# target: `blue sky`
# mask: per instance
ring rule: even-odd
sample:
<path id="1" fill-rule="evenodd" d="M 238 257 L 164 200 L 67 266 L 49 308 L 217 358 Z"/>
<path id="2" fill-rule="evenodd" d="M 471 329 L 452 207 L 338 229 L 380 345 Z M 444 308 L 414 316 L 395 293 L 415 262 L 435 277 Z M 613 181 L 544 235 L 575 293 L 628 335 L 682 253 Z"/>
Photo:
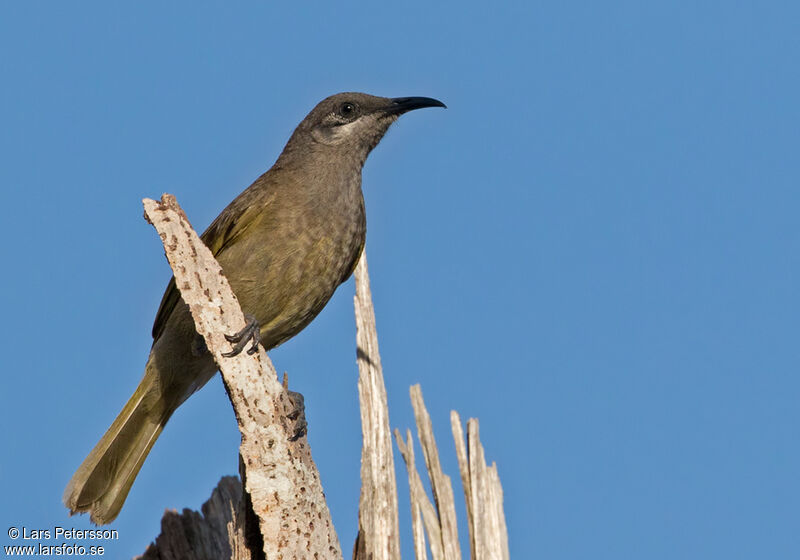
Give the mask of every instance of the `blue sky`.
<path id="1" fill-rule="evenodd" d="M 407 387 L 421 382 L 447 470 L 457 480 L 448 411 L 479 418 L 488 459 L 497 462 L 503 484 L 512 556 L 523 558 L 796 558 L 800 553 L 800 426 L 798 365 L 800 146 L 798 5 L 790 2 L 618 2 L 422 3 L 406 3 L 19 2 L 0 5 L 0 181 L 5 207 L 2 288 L 3 383 L 0 392 L 0 544 L 9 544 L 5 528 L 89 527 L 87 518 L 68 518 L 60 500 L 65 483 L 136 387 L 149 349 L 151 323 L 170 274 L 157 235 L 142 219 L 141 198 L 173 192 L 201 231 L 231 199 L 272 164 L 294 127 L 320 98 L 350 89 L 388 96 L 423 95 L 443 99 L 449 109 L 417 111 L 402 118 L 373 153 L 364 170 L 369 260 L 393 427 L 414 426 Z M 346 555 L 356 532 L 360 446 L 351 279 L 309 328 L 271 354 L 277 366 L 306 397 L 310 441 Z M 115 524 L 121 539 L 107 543 L 107 557 L 132 557 L 157 535 L 164 508 L 198 508 L 222 475 L 236 473 L 238 432 L 221 384 L 216 378 L 178 410 L 153 450 Z M 412 557 L 405 471 L 397 465 L 404 558 Z"/>

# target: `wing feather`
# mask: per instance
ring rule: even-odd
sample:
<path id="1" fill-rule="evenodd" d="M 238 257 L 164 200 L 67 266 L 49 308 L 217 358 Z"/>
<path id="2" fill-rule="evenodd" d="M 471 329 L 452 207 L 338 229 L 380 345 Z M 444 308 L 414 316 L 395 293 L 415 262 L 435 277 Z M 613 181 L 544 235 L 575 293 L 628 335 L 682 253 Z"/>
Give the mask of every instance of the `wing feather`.
<path id="1" fill-rule="evenodd" d="M 229 204 L 212 223 L 201 236 L 202 241 L 208 246 L 215 258 L 228 247 L 237 241 L 246 231 L 259 222 L 274 199 L 275 189 L 270 187 L 266 173 Z M 173 310 L 181 299 L 180 293 L 173 277 L 168 284 L 156 315 L 152 331 L 153 340 L 157 340 L 161 335 Z M 268 196 L 263 196 L 265 189 Z"/>

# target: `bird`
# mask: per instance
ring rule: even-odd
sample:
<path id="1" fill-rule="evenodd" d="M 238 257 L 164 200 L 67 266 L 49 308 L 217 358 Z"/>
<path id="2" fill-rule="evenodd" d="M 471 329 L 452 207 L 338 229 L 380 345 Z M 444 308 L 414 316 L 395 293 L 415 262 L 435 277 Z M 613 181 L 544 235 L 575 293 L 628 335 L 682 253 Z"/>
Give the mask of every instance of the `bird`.
<path id="1" fill-rule="evenodd" d="M 320 101 L 297 126 L 275 163 L 227 206 L 201 236 L 221 266 L 249 321 L 242 331 L 225 337 L 235 344 L 229 355 L 239 353 L 251 342 L 250 353 L 260 345 L 269 350 L 296 335 L 312 321 L 331 298 L 337 287 L 351 276 L 363 250 L 366 236 L 366 214 L 361 186 L 363 164 L 390 127 L 405 112 L 428 107 L 446 107 L 441 101 L 427 97 L 389 98 L 352 92 L 335 94 Z M 92 522 L 102 525 L 112 522 L 118 515 L 142 465 L 169 418 L 184 401 L 212 378 L 218 368 L 195 328 L 187 305 L 182 301 L 173 276 L 164 294 L 152 328 L 153 342 L 140 383 L 115 420 L 76 471 L 66 488 L 62 499 L 71 514 L 88 512 Z"/>

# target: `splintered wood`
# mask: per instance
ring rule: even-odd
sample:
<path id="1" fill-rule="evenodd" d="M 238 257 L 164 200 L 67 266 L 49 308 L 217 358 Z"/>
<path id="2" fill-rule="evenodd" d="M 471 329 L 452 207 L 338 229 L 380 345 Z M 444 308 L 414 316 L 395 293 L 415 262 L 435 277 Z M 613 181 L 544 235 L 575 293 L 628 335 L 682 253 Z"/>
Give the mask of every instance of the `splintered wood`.
<path id="1" fill-rule="evenodd" d="M 397 495 L 387 399 L 379 353 L 375 318 L 371 295 L 365 251 L 363 252 L 355 272 L 356 282 L 356 294 L 354 301 L 357 330 L 357 360 L 359 371 L 358 389 L 359 393 L 363 440 L 361 466 L 362 485 L 359 506 L 359 530 L 354 553 L 354 559 L 387 560 L 400 560 Z"/>
<path id="2" fill-rule="evenodd" d="M 405 441 L 399 431 L 395 429 L 395 437 L 408 471 L 412 517 L 412 526 L 417 560 L 428 560 L 422 528 L 423 524 L 427 534 L 433 560 L 460 560 L 461 556 L 455 517 L 455 502 L 450 478 L 442 472 L 430 417 L 424 403 L 419 385 L 411 386 L 411 397 L 420 441 L 436 505 L 435 509 L 428 496 L 416 467 L 412 436 L 409 429 Z M 468 440 L 465 444 L 461 422 L 458 413 L 451 411 L 451 422 L 467 509 L 467 517 L 472 560 L 509 560 L 507 533 L 503 508 L 503 495 L 496 466 L 487 467 L 479 437 L 477 419 L 470 419 L 468 423 Z"/>
<path id="3" fill-rule="evenodd" d="M 473 560 L 507 560 L 509 556 L 507 532 L 503 507 L 503 492 L 496 464 L 488 466 L 485 461 L 484 450 L 479 438 L 479 425 L 477 419 L 469 419 L 467 424 L 468 442 L 465 447 L 461 421 L 457 411 L 451 411 L 451 424 L 465 496 L 472 554 Z"/>

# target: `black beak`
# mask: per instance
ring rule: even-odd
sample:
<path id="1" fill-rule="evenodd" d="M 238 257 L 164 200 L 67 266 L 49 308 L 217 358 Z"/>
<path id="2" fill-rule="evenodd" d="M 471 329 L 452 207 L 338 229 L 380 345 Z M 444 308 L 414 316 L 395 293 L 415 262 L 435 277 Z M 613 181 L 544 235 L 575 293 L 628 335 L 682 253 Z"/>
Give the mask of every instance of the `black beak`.
<path id="1" fill-rule="evenodd" d="M 397 98 L 393 98 L 391 104 L 387 109 L 387 113 L 402 114 L 409 111 L 429 107 L 439 107 L 446 108 L 446 105 L 440 101 L 429 97 L 401 97 Z"/>

